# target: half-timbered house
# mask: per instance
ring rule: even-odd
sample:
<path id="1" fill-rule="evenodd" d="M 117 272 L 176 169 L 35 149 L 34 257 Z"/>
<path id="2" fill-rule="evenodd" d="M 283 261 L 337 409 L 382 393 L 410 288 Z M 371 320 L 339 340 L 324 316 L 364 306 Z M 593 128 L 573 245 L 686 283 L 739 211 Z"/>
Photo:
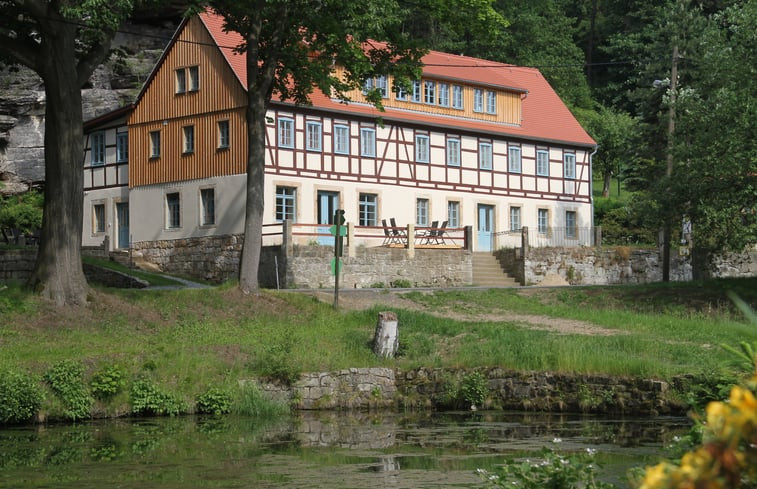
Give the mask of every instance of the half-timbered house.
<path id="1" fill-rule="evenodd" d="M 337 208 L 345 209 L 345 218 L 355 226 L 374 227 L 393 217 L 398 226 L 428 227 L 446 221 L 449 230 L 471 226 L 473 250 L 485 251 L 507 244 L 507 232 L 525 227 L 548 240 L 560 228 L 571 244 L 590 244 L 578 231 L 592 224 L 591 155 L 596 146 L 538 70 L 438 52 L 431 52 L 423 58 L 423 74 L 408 93 L 393 90 L 392 78 L 380 77 L 367 82 L 384 92 L 383 113 L 366 101 L 361 91 L 351 92 L 349 105 L 316 90 L 308 107 L 273 99 L 267 118 L 265 204 L 265 223 L 288 221 L 305 224 L 328 224 Z M 223 18 L 204 12 L 183 22 L 144 86 L 125 120 L 128 131 L 128 232 L 133 243 L 233 235 L 243 233 L 247 155 L 245 117 L 246 93 L 244 56 L 234 52 L 241 36 L 222 31 Z M 109 199 L 125 201 L 123 181 L 105 175 L 127 176 L 120 166 L 99 168 L 99 157 L 87 156 L 84 169 L 91 174 L 85 216 L 101 216 L 99 193 L 119 191 Z M 88 155 L 98 153 L 103 130 L 96 123 L 89 134 Z M 93 224 L 84 234 L 93 239 L 104 233 L 99 217 L 91 217 Z M 121 216 L 111 202 L 105 213 L 105 230 Z M 105 130 L 105 149 L 118 155 L 118 134 L 110 136 Z M 125 243 L 117 238 L 114 247 Z"/>

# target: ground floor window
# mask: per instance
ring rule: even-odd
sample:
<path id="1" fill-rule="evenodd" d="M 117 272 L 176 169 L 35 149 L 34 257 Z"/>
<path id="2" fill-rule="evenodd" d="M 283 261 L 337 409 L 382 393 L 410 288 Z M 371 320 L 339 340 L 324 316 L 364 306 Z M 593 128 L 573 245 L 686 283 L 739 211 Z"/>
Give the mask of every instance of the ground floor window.
<path id="1" fill-rule="evenodd" d="M 106 223 L 105 204 L 101 203 L 93 204 L 93 233 L 104 233 L 106 230 Z"/>
<path id="2" fill-rule="evenodd" d="M 275 219 L 280 222 L 286 220 L 296 221 L 296 188 L 292 187 L 278 186 L 276 188 L 276 214 Z"/>
<path id="3" fill-rule="evenodd" d="M 451 228 L 460 228 L 460 203 L 456 201 L 448 201 L 448 226 Z"/>
<path id="4" fill-rule="evenodd" d="M 429 219 L 429 199 L 416 199 L 416 225 L 422 227 L 428 227 Z"/>
<path id="5" fill-rule="evenodd" d="M 577 230 L 576 211 L 566 211 L 565 217 L 566 231 L 566 237 L 571 238 L 577 238 Z"/>
<path id="6" fill-rule="evenodd" d="M 538 209 L 537 220 L 537 225 L 538 233 L 542 234 L 546 234 L 548 230 L 548 218 L 549 214 L 547 209 Z"/>
<path id="7" fill-rule="evenodd" d="M 203 226 L 210 226 L 215 225 L 215 197 L 213 188 L 200 189 L 201 205 L 201 220 L 200 224 Z"/>
<path id="8" fill-rule="evenodd" d="M 176 192 L 166 194 L 166 227 L 169 229 L 181 228 L 180 207 L 180 194 Z"/>
<path id="9" fill-rule="evenodd" d="M 510 207 L 510 231 L 521 231 L 521 207 Z"/>
<path id="10" fill-rule="evenodd" d="M 377 195 L 373 194 L 361 193 L 359 197 L 359 226 L 376 226 L 378 221 L 377 218 Z"/>

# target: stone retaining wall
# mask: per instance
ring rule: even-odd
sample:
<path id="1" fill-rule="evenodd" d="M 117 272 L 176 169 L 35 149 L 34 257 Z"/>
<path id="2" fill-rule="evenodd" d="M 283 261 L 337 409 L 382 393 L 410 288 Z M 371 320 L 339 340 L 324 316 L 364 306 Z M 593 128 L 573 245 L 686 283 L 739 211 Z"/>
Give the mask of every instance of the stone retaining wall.
<path id="1" fill-rule="evenodd" d="M 477 408 L 549 412 L 569 412 L 646 415 L 669 414 L 685 414 L 686 408 L 671 395 L 669 384 L 663 381 L 595 375 L 580 375 L 534 372 L 517 372 L 495 367 L 474 370 L 484 376 L 489 395 L 484 405 Z M 396 408 L 422 409 L 471 408 L 452 404 L 449 396 L 473 370 L 421 368 L 407 371 L 396 371 L 386 368 L 360 368 L 328 373 L 306 373 L 291 387 L 272 384 L 263 385 L 264 390 L 299 409 L 312 410 Z"/>
<path id="2" fill-rule="evenodd" d="M 31 274 L 36 260 L 37 252 L 36 248 L 29 247 L 24 249 L 7 249 L 0 251 L 0 281 L 27 281 Z"/>

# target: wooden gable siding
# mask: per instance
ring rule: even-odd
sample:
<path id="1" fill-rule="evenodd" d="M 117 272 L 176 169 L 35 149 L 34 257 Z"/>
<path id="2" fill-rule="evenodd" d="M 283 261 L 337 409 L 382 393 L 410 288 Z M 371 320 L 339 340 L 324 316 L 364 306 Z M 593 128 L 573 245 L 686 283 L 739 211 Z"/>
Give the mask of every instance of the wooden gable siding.
<path id="1" fill-rule="evenodd" d="M 388 97 L 382 101 L 385 108 L 395 108 L 439 115 L 501 123 L 511 125 L 520 125 L 522 116 L 521 109 L 521 100 L 522 94 L 505 90 L 499 90 L 492 87 L 483 87 L 468 85 L 462 83 L 423 77 L 422 79 L 437 82 L 436 95 L 437 101 L 439 94 L 438 83 L 447 83 L 450 87 L 450 106 L 446 107 L 417 102 L 398 100 L 392 89 L 393 78 L 388 76 Z M 484 92 L 484 110 L 486 106 L 486 91 L 494 91 L 496 95 L 496 114 L 491 114 L 484 112 L 474 112 L 474 88 L 481 88 Z M 463 110 L 452 107 L 452 85 L 463 86 Z M 346 94 L 352 102 L 361 103 L 369 103 L 359 88 Z M 338 67 L 336 71 L 337 76 L 343 76 L 344 70 Z"/>
<path id="2" fill-rule="evenodd" d="M 190 20 L 164 58 L 129 118 L 130 187 L 136 186 L 244 173 L 246 168 L 246 127 L 244 109 L 246 102 L 246 92 L 200 21 L 195 17 Z M 176 94 L 176 69 L 198 66 L 199 90 L 189 91 L 189 75 L 187 74 L 187 92 Z M 195 150 L 190 154 L 183 154 L 183 126 L 194 126 Z M 218 121 L 229 120 L 229 148 L 218 149 Z M 150 134 L 153 130 L 161 133 L 161 153 L 159 158 L 150 158 Z"/>

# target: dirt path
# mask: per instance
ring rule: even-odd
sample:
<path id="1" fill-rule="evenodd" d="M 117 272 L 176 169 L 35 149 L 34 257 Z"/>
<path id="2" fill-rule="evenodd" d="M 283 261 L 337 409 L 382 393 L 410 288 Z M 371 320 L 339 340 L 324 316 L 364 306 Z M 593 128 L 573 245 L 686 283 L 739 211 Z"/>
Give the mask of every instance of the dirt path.
<path id="1" fill-rule="evenodd" d="M 389 289 L 378 290 L 374 289 L 361 289 L 340 291 L 339 304 L 342 309 L 353 310 L 363 310 L 379 305 L 388 307 L 419 311 L 439 317 L 471 322 L 500 322 L 513 323 L 529 329 L 550 331 L 561 334 L 571 334 L 601 336 L 608 336 L 626 333 L 620 331 L 601 327 L 591 322 L 538 315 L 520 314 L 502 310 L 490 312 L 477 312 L 454 307 L 459 303 L 452 303 L 442 308 L 431 308 L 423 304 L 411 300 L 403 296 L 408 291 L 397 291 Z M 309 294 L 326 303 L 333 303 L 334 298 L 333 291 L 314 291 Z"/>

